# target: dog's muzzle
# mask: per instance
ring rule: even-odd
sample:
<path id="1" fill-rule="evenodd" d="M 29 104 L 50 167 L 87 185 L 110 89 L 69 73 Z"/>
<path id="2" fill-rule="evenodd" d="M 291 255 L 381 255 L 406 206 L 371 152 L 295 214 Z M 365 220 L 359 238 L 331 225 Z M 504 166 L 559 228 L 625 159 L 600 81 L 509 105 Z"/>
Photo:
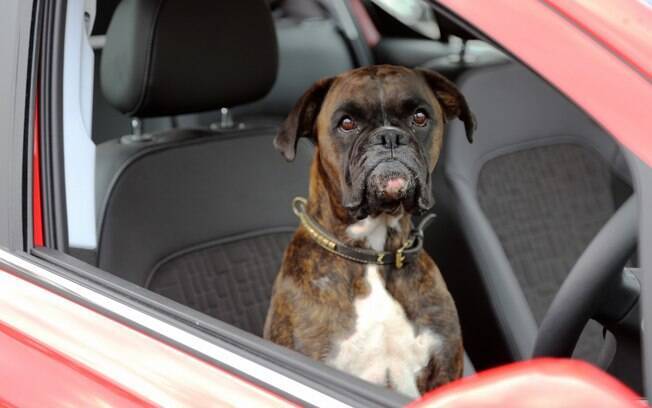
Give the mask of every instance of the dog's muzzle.
<path id="1" fill-rule="evenodd" d="M 430 177 L 425 154 L 421 146 L 414 136 L 397 127 L 388 126 L 377 129 L 362 141 L 353 145 L 349 157 L 348 173 L 350 177 L 350 199 L 344 203 L 357 218 L 362 218 L 380 213 L 395 213 L 402 208 L 409 212 L 417 212 L 430 208 L 431 203 Z"/>

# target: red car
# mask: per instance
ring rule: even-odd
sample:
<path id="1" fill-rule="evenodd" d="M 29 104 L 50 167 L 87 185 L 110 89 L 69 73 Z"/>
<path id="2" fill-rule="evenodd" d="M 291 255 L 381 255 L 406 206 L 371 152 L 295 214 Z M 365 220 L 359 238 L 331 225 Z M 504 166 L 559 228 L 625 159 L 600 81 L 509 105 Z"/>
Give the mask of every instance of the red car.
<path id="1" fill-rule="evenodd" d="M 642 406 L 652 385 L 652 338 L 643 328 L 652 325 L 652 281 L 642 273 L 652 268 L 652 2 L 645 0 L 420 1 L 356 0 L 242 0 L 230 2 L 164 0 L 6 0 L 0 17 L 0 270 L 0 406 L 400 406 Z M 458 307 L 466 351 L 465 378 L 434 390 L 415 402 L 396 392 L 375 386 L 263 340 L 261 334 L 273 279 L 296 222 L 289 207 L 292 196 L 305 194 L 311 146 L 301 146 L 294 163 L 286 164 L 271 146 L 276 129 L 303 90 L 319 78 L 375 62 L 437 70 L 457 83 L 479 120 L 475 144 L 467 145 L 460 126 L 452 123 L 433 180 L 437 216 L 424 244 L 439 266 Z"/>

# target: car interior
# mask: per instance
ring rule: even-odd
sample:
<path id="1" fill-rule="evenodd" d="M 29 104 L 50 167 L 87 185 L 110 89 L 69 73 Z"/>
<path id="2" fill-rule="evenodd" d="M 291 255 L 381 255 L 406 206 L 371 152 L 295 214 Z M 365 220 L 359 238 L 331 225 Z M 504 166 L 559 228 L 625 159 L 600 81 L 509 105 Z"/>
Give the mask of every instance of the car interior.
<path id="1" fill-rule="evenodd" d="M 393 64 L 436 70 L 458 84 L 479 122 L 473 145 L 468 145 L 460 123 L 450 123 L 433 179 L 435 221 L 426 232 L 424 248 L 439 266 L 458 308 L 467 356 L 465 375 L 505 363 L 531 358 L 541 323 L 561 285 L 588 244 L 634 191 L 625 157 L 618 143 L 571 101 L 535 73 L 444 10 L 419 0 L 407 2 L 422 14 L 418 23 L 392 8 L 391 2 L 376 0 L 241 0 L 237 2 L 98 0 L 87 39 L 92 49 L 92 124 L 86 133 L 93 146 L 93 168 L 76 170 L 92 173 L 93 192 L 66 190 L 66 202 L 93 203 L 95 242 L 79 244 L 71 234 L 75 219 L 68 214 L 68 253 L 113 275 L 260 337 L 274 281 L 285 248 L 299 222 L 290 207 L 293 197 L 306 195 L 312 146 L 301 141 L 295 161 L 288 164 L 271 145 L 278 127 L 305 89 L 319 79 L 369 64 Z M 572 355 L 609 371 L 616 346 L 602 325 L 593 320 L 587 324 Z M 642 393 L 640 366 L 623 362 L 627 374 L 616 375 Z M 636 273 L 636 256 L 632 256 L 627 265 Z M 631 353 L 640 353 L 634 339 Z"/>

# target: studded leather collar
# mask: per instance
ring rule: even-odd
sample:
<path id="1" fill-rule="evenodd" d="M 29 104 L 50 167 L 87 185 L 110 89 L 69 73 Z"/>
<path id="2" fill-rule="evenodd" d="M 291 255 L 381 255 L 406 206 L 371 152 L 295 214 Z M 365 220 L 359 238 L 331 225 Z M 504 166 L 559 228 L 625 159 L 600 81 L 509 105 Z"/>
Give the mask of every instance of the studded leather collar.
<path id="1" fill-rule="evenodd" d="M 428 214 L 423 218 L 416 228 L 413 228 L 404 244 L 394 252 L 384 251 L 377 251 L 369 249 L 351 247 L 338 240 L 328 233 L 306 213 L 307 200 L 302 197 L 296 197 L 292 203 L 292 209 L 299 219 L 301 223 L 315 242 L 323 248 L 328 251 L 351 261 L 364 264 L 387 265 L 392 265 L 399 269 L 403 267 L 405 264 L 414 262 L 423 248 L 424 230 L 430 223 L 435 218 L 435 214 Z"/>

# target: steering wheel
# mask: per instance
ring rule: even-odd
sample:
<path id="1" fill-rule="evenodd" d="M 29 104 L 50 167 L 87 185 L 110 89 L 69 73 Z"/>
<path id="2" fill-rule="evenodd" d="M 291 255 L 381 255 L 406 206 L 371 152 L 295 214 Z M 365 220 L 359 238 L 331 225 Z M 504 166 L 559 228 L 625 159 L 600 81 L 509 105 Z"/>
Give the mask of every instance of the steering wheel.
<path id="1" fill-rule="evenodd" d="M 601 317 L 607 321 L 618 322 L 626 316 L 637 302 L 640 291 L 637 281 L 632 274 L 622 270 L 636 249 L 638 232 L 637 217 L 637 198 L 633 194 L 613 215 L 594 238 L 582 254 L 559 289 L 540 326 L 534 348 L 533 357 L 571 357 L 574 349 L 584 327 L 590 318 Z"/>

